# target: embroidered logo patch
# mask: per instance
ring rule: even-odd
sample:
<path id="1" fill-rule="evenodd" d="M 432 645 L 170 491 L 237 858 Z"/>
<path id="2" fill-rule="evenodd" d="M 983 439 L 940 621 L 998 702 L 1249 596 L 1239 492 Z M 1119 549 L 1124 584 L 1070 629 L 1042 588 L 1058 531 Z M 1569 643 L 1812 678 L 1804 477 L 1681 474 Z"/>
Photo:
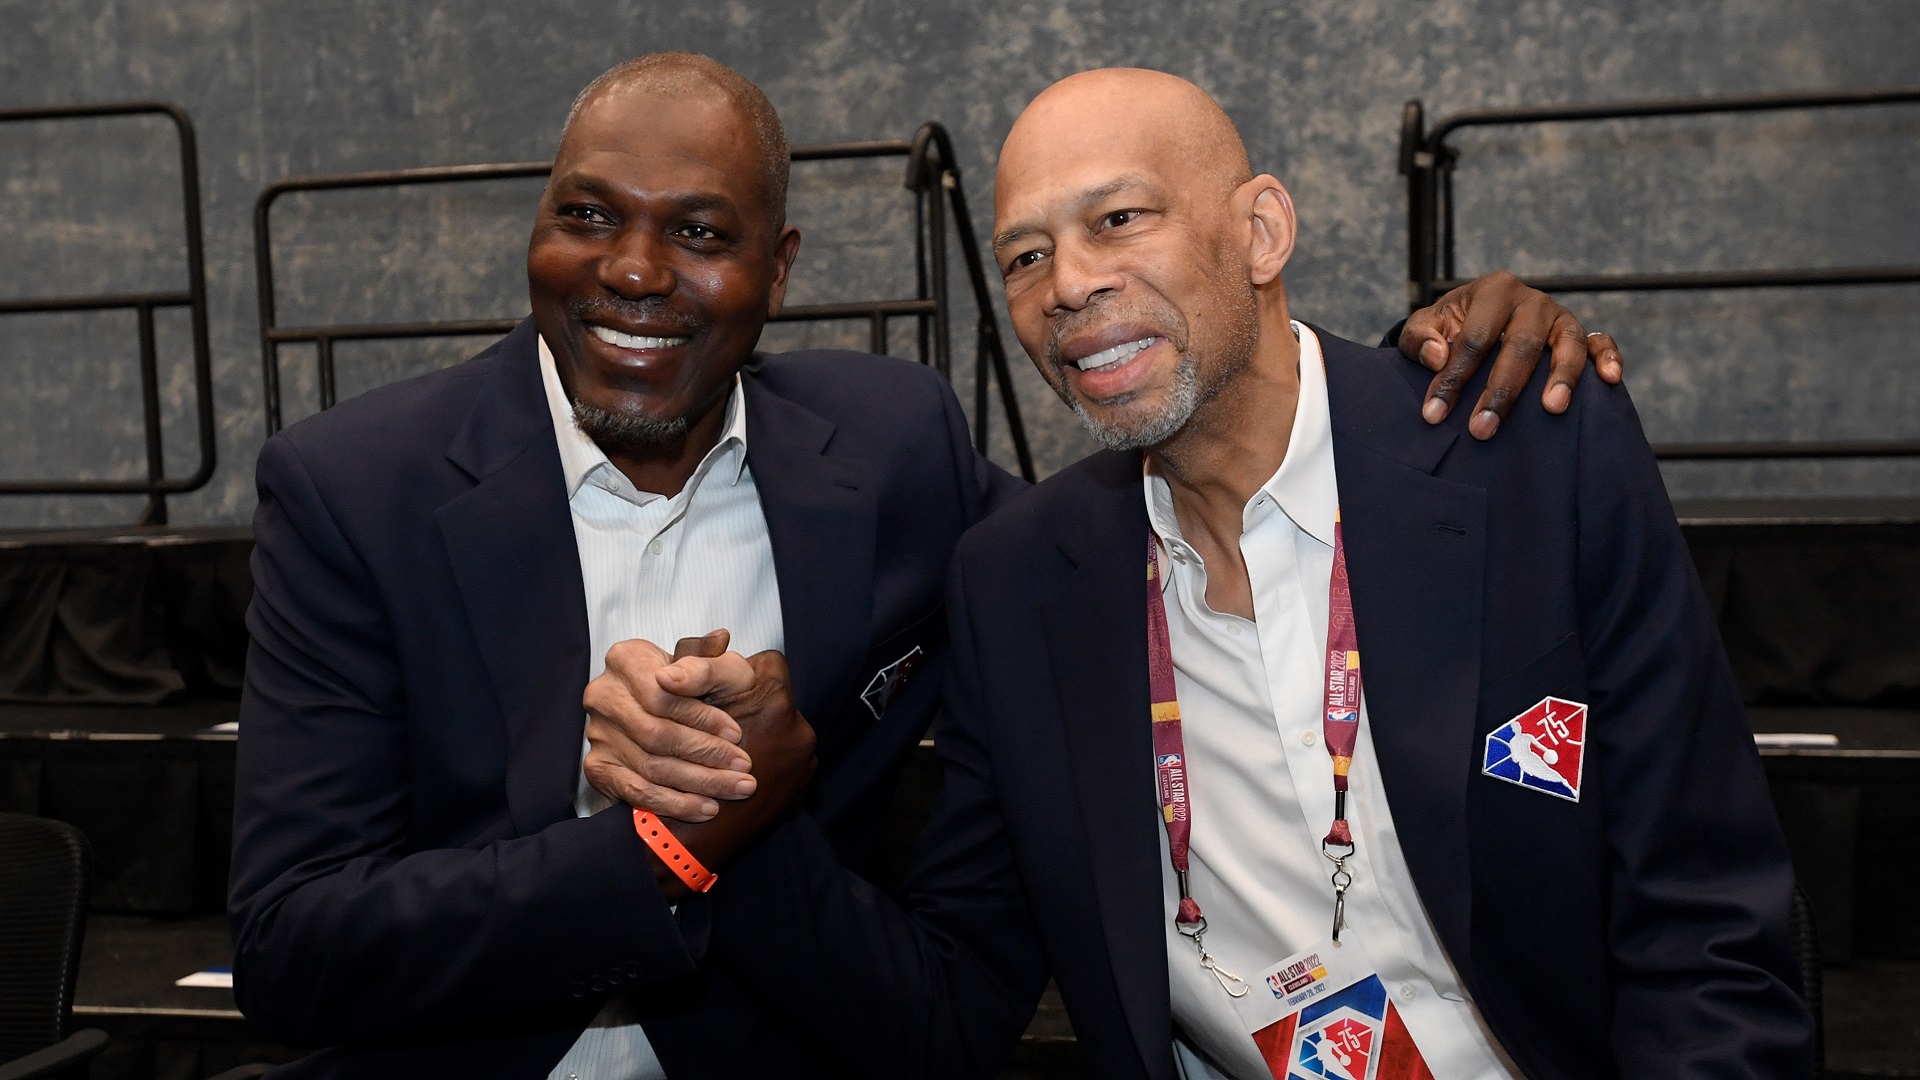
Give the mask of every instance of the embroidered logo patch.
<path id="1" fill-rule="evenodd" d="M 1549 696 L 1487 735 L 1483 768 L 1484 774 L 1578 803 L 1582 776 L 1587 705 Z"/>
<path id="2" fill-rule="evenodd" d="M 903 689 L 910 675 L 923 657 L 923 650 L 916 645 L 906 654 L 877 672 L 860 696 L 877 721 Z"/>

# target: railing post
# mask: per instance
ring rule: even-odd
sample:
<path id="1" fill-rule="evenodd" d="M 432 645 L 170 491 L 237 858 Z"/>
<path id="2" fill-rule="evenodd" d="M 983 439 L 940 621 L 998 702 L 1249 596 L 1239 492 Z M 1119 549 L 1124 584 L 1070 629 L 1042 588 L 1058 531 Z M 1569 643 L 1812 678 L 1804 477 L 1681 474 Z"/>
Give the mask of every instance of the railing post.
<path id="1" fill-rule="evenodd" d="M 139 521 L 142 525 L 161 525 L 167 523 L 167 508 L 164 494 L 160 489 L 165 477 L 164 454 L 158 381 L 158 364 L 153 305 L 143 302 L 137 308 L 141 384 L 147 476 L 152 489 L 148 492 L 147 506 Z"/>

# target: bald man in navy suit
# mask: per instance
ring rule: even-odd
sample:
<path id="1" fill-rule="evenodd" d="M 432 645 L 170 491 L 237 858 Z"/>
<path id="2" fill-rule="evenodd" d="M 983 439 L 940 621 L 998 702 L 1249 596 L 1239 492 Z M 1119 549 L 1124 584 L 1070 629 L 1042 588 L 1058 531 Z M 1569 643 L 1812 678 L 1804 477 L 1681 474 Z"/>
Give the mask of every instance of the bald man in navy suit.
<path id="1" fill-rule="evenodd" d="M 1809 1077 L 1814 1036 L 1787 933 L 1793 874 L 1732 675 L 1650 451 L 1624 389 L 1599 386 L 1559 416 L 1523 409 L 1491 443 L 1473 439 L 1461 415 L 1434 426 L 1415 416 L 1427 379 L 1390 350 L 1361 347 L 1292 317 L 1281 275 L 1297 237 L 1291 196 L 1273 175 L 1254 175 L 1228 118 L 1198 87 L 1159 72 L 1110 69 L 1064 79 L 1023 112 L 1000 157 L 994 243 L 1016 332 L 1043 375 L 1109 448 L 1045 481 L 973 529 L 958 546 L 946 593 L 951 636 L 940 793 L 897 900 L 841 870 L 818 828 L 800 817 L 739 860 L 714 894 L 714 954 L 854 1075 L 988 1078 L 1005 1059 L 1051 975 L 1094 1076 L 1159 1080 L 1349 1075 L 1456 1078 Z"/>

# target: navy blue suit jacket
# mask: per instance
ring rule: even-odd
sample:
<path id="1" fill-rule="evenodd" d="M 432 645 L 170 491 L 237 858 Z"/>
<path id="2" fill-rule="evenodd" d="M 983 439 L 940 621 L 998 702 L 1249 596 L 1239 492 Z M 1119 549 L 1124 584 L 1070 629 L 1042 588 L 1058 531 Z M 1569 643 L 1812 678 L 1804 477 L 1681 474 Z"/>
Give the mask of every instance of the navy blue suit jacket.
<path id="1" fill-rule="evenodd" d="M 644 995 L 649 1038 L 674 1078 L 809 1074 L 812 1060 L 724 972 L 699 967 L 707 909 L 696 899 L 671 914 L 624 808 L 575 818 L 589 644 L 584 586 L 530 319 L 470 363 L 363 395 L 269 440 L 259 459 L 251 641 L 242 706 L 232 886 L 236 996 L 248 1017 L 292 1044 L 343 1047 L 284 1070 L 287 1076 L 473 1075 L 543 1077 L 613 990 Z M 864 866 L 894 777 L 936 708 L 946 640 L 940 593 L 954 543 L 1014 481 L 976 456 L 948 384 L 918 364 L 851 353 L 757 356 L 742 369 L 751 465 L 770 533 L 796 701 L 817 732 L 820 763 L 809 812 L 842 859 Z M 918 645 L 928 657 L 878 720 L 859 696 L 876 672 Z"/>
<path id="2" fill-rule="evenodd" d="M 1374 745 L 1413 882 L 1448 954 L 1499 1040 L 1530 1078 L 1809 1076 L 1811 1020 L 1799 997 L 1787 930 L 1792 873 L 1741 704 L 1698 581 L 1626 391 L 1589 381 L 1564 417 L 1520 407 L 1487 445 L 1464 434 L 1466 410 L 1437 427 L 1417 415 L 1428 374 L 1398 357 L 1325 336 L 1333 442 Z M 1046 481 L 971 532 L 958 549 L 947 595 L 953 645 L 946 718 L 937 737 L 945 781 L 899 905 L 835 870 L 826 840 L 804 820 L 783 827 L 714 891 L 713 948 L 830 1042 L 858 1050 L 847 1062 L 878 1076 L 991 1076 L 1052 973 L 1094 1076 L 1167 1080 L 1175 1076 L 1145 649 L 1144 511 L 1139 453 L 1101 453 Z M 1569 802 L 1480 774 L 1485 736 L 1549 694 L 1590 703 L 1581 799 Z"/>

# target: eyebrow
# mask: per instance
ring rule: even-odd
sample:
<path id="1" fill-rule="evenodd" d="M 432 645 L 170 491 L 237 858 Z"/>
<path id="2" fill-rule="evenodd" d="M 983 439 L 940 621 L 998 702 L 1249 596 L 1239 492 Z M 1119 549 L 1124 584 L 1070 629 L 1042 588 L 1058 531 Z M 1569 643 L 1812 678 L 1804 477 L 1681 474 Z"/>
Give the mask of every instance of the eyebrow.
<path id="1" fill-rule="evenodd" d="M 1084 209 L 1130 189 L 1139 188 L 1157 190 L 1155 185 L 1146 177 L 1140 174 L 1129 173 L 1082 192 L 1077 201 L 1080 208 Z M 992 247 L 995 253 L 1039 231 L 1039 227 L 1031 225 L 1018 225 L 994 236 Z"/>
<path id="2" fill-rule="evenodd" d="M 722 194 L 701 192 L 676 192 L 659 196 L 668 201 L 675 210 L 681 213 L 693 213 L 712 210 L 733 212 L 737 210 L 734 200 Z M 621 194 L 611 185 L 596 177 L 569 174 L 560 178 L 555 185 L 556 189 L 571 189 L 610 202 L 617 201 Z"/>

